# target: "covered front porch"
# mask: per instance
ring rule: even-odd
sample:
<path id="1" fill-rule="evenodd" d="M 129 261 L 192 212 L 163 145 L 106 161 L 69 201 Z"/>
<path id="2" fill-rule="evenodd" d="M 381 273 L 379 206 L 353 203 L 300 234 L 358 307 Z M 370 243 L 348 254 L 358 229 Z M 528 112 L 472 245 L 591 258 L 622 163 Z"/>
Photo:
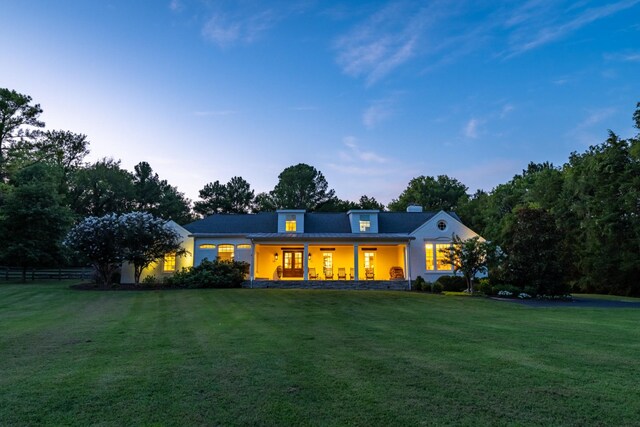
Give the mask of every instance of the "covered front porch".
<path id="1" fill-rule="evenodd" d="M 353 282 L 348 286 L 353 286 L 357 282 L 386 281 L 408 281 L 410 276 L 408 261 L 409 257 L 409 239 L 405 237 L 401 242 L 395 235 L 394 238 L 348 242 L 337 239 L 317 241 L 302 240 L 299 236 L 285 235 L 278 238 L 253 238 L 250 282 L 305 282 L 308 287 L 312 286 L 312 282 Z M 317 286 L 328 287 L 318 283 Z"/>

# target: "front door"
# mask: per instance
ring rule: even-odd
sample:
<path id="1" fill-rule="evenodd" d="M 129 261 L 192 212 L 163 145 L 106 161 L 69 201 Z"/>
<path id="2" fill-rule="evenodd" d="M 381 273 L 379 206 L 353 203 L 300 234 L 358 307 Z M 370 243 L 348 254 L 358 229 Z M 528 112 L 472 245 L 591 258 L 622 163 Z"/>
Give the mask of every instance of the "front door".
<path id="1" fill-rule="evenodd" d="M 303 250 L 283 250 L 283 277 L 303 277 L 304 273 L 303 263 Z"/>

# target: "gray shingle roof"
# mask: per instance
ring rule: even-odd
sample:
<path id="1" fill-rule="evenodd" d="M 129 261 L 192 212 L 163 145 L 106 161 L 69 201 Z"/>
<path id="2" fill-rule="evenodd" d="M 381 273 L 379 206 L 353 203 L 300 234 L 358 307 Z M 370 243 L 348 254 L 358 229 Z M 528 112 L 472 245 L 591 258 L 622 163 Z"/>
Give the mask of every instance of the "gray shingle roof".
<path id="1" fill-rule="evenodd" d="M 184 226 L 188 231 L 195 234 L 204 233 L 222 233 L 237 234 L 260 233 L 267 233 L 277 231 L 277 219 L 278 217 L 276 212 L 266 212 L 255 214 L 216 214 L 191 223 Z"/>
<path id="2" fill-rule="evenodd" d="M 255 214 L 216 214 L 183 226 L 190 232 L 194 234 L 244 234 L 277 233 L 277 222 L 278 214 L 274 211 Z M 408 234 L 412 232 L 434 216 L 437 212 L 380 212 L 378 216 L 379 228 L 379 234 Z M 305 234 L 335 233 L 352 233 L 347 213 L 306 213 L 304 230 Z M 449 212 L 453 217 L 459 220 L 455 213 Z"/>
<path id="3" fill-rule="evenodd" d="M 380 212 L 378 215 L 378 229 L 379 233 L 411 233 L 434 216 L 437 212 Z"/>
<path id="4" fill-rule="evenodd" d="M 260 233 L 250 234 L 246 237 L 256 240 L 298 240 L 296 241 L 312 240 L 316 241 L 321 240 L 360 241 L 407 241 L 415 238 L 405 233 L 370 234 L 364 233 L 350 233 Z"/>
<path id="5" fill-rule="evenodd" d="M 349 219 L 347 213 L 306 213 L 304 220 L 305 221 L 304 228 L 304 233 L 351 233 L 351 229 Z"/>

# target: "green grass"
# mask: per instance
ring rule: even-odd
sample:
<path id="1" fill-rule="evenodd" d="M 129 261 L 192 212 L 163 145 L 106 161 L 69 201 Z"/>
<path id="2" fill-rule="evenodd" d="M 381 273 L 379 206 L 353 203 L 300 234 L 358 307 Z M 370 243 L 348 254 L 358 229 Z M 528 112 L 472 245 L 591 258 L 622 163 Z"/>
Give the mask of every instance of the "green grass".
<path id="1" fill-rule="evenodd" d="M 574 293 L 573 296 L 575 297 L 593 299 L 598 299 L 614 301 L 633 302 L 640 302 L 640 298 L 614 295 L 589 294 L 582 294 Z"/>
<path id="2" fill-rule="evenodd" d="M 448 297 L 403 292 L 270 290 L 210 290 L 127 292 L 74 291 L 65 283 L 0 285 L 0 425 L 292 425 L 402 425 L 429 424 L 482 425 L 637 425 L 640 415 L 640 310 L 533 308 L 478 298 Z"/>

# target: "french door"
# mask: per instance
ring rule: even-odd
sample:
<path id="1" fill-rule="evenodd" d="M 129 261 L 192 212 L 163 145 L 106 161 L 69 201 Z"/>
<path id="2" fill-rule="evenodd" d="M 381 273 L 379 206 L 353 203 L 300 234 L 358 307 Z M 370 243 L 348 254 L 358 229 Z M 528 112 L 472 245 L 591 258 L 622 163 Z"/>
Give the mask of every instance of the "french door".
<path id="1" fill-rule="evenodd" d="M 283 277 L 303 277 L 304 273 L 303 260 L 303 250 L 283 250 Z"/>

